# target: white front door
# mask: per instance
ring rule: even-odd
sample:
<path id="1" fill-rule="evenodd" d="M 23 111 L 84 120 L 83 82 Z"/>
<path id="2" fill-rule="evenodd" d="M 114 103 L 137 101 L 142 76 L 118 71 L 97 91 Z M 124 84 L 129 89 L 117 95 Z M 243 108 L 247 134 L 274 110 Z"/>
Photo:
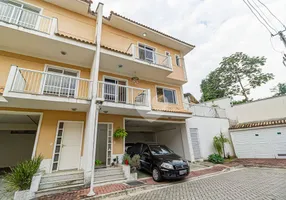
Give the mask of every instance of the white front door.
<path id="1" fill-rule="evenodd" d="M 83 124 L 82 122 L 60 122 L 59 124 L 55 148 L 53 166 L 53 171 L 60 170 L 65 170 L 78 169 L 80 166 L 81 144 L 82 140 Z"/>

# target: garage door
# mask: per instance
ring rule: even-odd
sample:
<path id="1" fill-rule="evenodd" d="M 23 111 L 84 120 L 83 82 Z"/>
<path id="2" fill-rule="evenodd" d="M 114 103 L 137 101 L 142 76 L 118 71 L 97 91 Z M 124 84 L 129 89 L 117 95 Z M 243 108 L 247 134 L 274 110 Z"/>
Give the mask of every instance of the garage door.
<path id="1" fill-rule="evenodd" d="M 232 139 L 236 154 L 238 158 L 286 158 L 286 127 L 278 127 L 276 128 L 268 128 L 252 130 L 248 130 L 236 131 L 231 133 Z"/>

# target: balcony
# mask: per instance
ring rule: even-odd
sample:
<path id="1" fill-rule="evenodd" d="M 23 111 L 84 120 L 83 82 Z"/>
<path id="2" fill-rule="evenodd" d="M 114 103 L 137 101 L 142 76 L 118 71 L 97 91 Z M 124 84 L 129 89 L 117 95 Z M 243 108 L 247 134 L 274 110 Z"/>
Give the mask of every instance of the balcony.
<path id="1" fill-rule="evenodd" d="M 15 67 L 17 66 L 12 66 L 9 75 L 5 88 L 3 96 L 7 99 L 9 103 L 18 105 L 22 105 L 21 107 L 33 108 L 50 109 L 56 108 L 62 110 L 73 110 L 84 111 L 88 109 L 90 97 L 89 94 L 89 88 L 91 84 L 90 80 L 72 76 L 58 74 L 49 72 L 39 71 L 21 68 Z"/>
<path id="2" fill-rule="evenodd" d="M 130 44 L 125 53 L 130 55 L 125 55 L 109 51 L 103 48 L 101 50 L 101 69 L 108 72 L 114 73 L 114 70 L 120 71 L 121 74 L 127 76 L 131 77 L 135 75 L 143 79 L 154 81 L 166 82 L 166 77 L 173 72 L 172 64 L 170 56 L 163 55 L 155 51 L 145 48 L 143 48 L 134 44 Z M 170 79 L 167 80 L 172 84 L 176 84 L 176 81 L 173 81 Z"/>
<path id="3" fill-rule="evenodd" d="M 27 29 L 29 29 L 37 31 L 48 34 L 51 32 L 52 18 L 47 17 L 39 14 L 38 10 L 31 11 L 23 8 L 19 6 L 13 5 L 6 3 L 0 2 L 0 21 L 7 23 L 12 24 L 23 27 Z"/>
<path id="4" fill-rule="evenodd" d="M 126 112 L 136 113 L 141 110 L 142 111 L 150 111 L 151 109 L 151 101 L 150 90 L 141 88 L 133 87 L 111 83 L 99 81 L 97 85 L 98 85 L 97 92 L 97 100 L 102 101 L 103 111 L 105 112 L 109 112 L 113 114 L 122 114 L 122 113 L 126 114 Z M 126 111 L 126 109 L 131 109 L 128 111 Z"/>
<path id="5" fill-rule="evenodd" d="M 214 118 L 227 118 L 226 112 L 225 109 L 224 109 L 217 107 L 206 106 L 197 104 L 185 104 L 185 108 L 189 111 L 192 112 L 193 116 L 207 117 Z"/>

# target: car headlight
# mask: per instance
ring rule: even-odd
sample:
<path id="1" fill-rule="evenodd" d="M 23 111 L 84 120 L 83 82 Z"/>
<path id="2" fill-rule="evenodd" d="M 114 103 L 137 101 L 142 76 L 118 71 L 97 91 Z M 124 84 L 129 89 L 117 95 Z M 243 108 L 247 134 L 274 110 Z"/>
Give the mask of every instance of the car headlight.
<path id="1" fill-rule="evenodd" d="M 161 167 L 168 169 L 174 169 L 173 165 L 172 165 L 168 163 L 163 163 L 162 162 Z"/>

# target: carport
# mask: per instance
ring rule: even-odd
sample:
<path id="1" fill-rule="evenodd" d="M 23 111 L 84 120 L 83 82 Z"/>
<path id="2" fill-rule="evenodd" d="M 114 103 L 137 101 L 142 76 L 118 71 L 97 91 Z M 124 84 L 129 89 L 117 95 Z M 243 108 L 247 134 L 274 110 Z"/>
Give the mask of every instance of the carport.
<path id="1" fill-rule="evenodd" d="M 37 113 L 30 113 L 12 112 L 6 111 L 8 112 L 0 112 L 0 170 L 15 166 L 19 162 L 30 159 L 35 152 L 34 151 L 35 142 L 39 124 L 40 124 L 41 114 Z"/>
<path id="2" fill-rule="evenodd" d="M 158 120 L 136 119 L 129 118 L 125 120 L 125 128 L 129 135 L 125 139 L 125 145 L 129 145 L 131 143 L 135 143 L 139 142 L 146 143 L 156 143 L 160 144 L 165 145 L 175 152 L 177 154 L 190 161 L 190 153 L 188 143 L 186 130 L 185 121 L 176 121 Z"/>

